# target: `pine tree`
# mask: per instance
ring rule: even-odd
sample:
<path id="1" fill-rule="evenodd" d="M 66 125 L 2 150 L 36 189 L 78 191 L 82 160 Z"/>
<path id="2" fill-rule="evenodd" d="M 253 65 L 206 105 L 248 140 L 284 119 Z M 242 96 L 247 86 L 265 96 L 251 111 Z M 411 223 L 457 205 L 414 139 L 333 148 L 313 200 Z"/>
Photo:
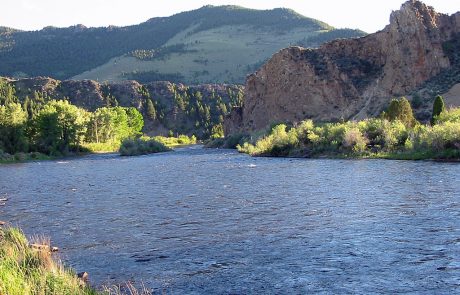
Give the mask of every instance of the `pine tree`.
<path id="1" fill-rule="evenodd" d="M 431 125 L 435 125 L 437 123 L 437 119 L 440 114 L 445 111 L 445 104 L 443 99 L 442 96 L 438 95 L 435 99 L 433 106 L 432 117 L 430 123 L 431 121 Z"/>
<path id="2" fill-rule="evenodd" d="M 152 120 L 156 120 L 156 118 L 157 116 L 155 107 L 151 99 L 148 99 L 147 102 L 147 116 Z"/>
<path id="3" fill-rule="evenodd" d="M 397 99 L 392 99 L 388 108 L 385 114 L 385 118 L 390 121 L 394 121 L 398 120 L 402 122 L 406 127 L 412 127 L 416 125 L 417 121 L 414 116 L 412 108 L 409 101 L 404 97 Z"/>

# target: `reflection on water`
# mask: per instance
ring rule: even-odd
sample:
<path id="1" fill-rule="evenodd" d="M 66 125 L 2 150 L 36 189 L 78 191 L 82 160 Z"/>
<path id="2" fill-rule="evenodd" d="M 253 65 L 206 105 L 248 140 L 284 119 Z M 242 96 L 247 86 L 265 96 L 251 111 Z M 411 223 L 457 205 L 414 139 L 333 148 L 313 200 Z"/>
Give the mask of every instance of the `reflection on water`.
<path id="1" fill-rule="evenodd" d="M 88 271 L 93 284 L 120 282 L 133 279 L 155 289 L 177 294 L 190 293 L 297 293 L 328 292 L 337 294 L 386 292 L 451 293 L 458 292 L 460 285 L 460 165 L 449 163 L 366 160 L 320 160 L 253 158 L 227 150 L 207 150 L 196 148 L 185 148 L 172 153 L 126 158 L 110 155 L 96 155 L 78 159 L 0 166 L 0 195 L 8 195 L 7 207 L 0 207 L 0 220 L 7 220 L 22 227 L 27 234 L 43 234 L 51 236 L 54 243 L 60 247 L 62 258 L 78 271 Z"/>

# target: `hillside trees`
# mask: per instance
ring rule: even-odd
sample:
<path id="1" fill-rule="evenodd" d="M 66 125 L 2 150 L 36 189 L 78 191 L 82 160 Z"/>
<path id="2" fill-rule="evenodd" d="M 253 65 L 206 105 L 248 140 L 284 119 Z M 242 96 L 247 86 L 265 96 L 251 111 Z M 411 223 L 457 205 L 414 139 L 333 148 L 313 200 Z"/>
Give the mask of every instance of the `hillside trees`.
<path id="1" fill-rule="evenodd" d="M 153 121 L 157 119 L 157 115 L 155 107 L 151 99 L 148 99 L 147 102 L 147 115 L 149 119 Z"/>

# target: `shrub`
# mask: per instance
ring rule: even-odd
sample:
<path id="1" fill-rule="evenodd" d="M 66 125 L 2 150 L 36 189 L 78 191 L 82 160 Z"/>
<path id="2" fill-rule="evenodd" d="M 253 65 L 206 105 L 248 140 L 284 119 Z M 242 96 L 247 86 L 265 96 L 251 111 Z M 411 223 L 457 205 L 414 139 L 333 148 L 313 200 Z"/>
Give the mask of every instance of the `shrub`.
<path id="1" fill-rule="evenodd" d="M 353 129 L 349 129 L 345 132 L 342 144 L 346 149 L 358 154 L 362 153 L 366 150 L 366 146 L 368 141 L 367 139 L 361 132 L 358 128 L 351 128 Z"/>
<path id="2" fill-rule="evenodd" d="M 460 108 L 452 108 L 454 109 L 447 110 L 442 112 L 437 118 L 437 123 L 450 122 L 460 122 Z"/>
<path id="3" fill-rule="evenodd" d="M 170 149 L 160 142 L 154 139 L 146 137 L 140 137 L 142 138 L 130 139 L 125 139 L 122 143 L 119 151 L 121 156 L 133 156 L 147 154 L 162 152 L 170 151 Z"/>
<path id="4" fill-rule="evenodd" d="M 269 135 L 263 137 L 256 142 L 255 146 L 249 143 L 246 143 L 242 146 L 238 144 L 237 148 L 240 152 L 244 152 L 248 153 L 252 155 L 271 155 L 276 156 L 287 155 L 287 152 L 292 148 L 297 145 L 299 141 L 297 136 L 297 132 L 295 128 L 291 128 L 287 133 L 286 128 L 288 127 L 284 124 L 281 124 L 274 126 Z"/>
<path id="5" fill-rule="evenodd" d="M 300 155 L 304 156 L 349 154 L 360 155 L 364 154 L 376 157 L 406 159 L 443 158 L 460 158 L 460 109 L 453 109 L 441 113 L 438 118 L 438 124 L 434 126 L 429 126 L 417 124 L 412 127 L 408 126 L 398 119 L 391 121 L 384 118 L 369 119 L 358 122 L 328 123 L 315 126 L 311 120 L 301 122 L 295 127 L 289 129 L 285 124 L 276 125 L 267 134 L 259 133 L 244 142 L 237 145 L 238 151 L 254 155 L 264 155 L 279 156 Z"/>

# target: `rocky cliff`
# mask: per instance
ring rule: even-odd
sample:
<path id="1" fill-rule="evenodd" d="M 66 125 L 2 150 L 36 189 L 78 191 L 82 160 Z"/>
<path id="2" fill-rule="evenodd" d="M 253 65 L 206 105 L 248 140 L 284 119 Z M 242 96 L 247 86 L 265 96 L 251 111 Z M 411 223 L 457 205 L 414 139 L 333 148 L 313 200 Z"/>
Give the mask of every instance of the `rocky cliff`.
<path id="1" fill-rule="evenodd" d="M 91 80 L 71 80 L 61 81 L 46 77 L 38 77 L 16 80 L 7 80 L 15 86 L 17 96 L 23 101 L 26 97 L 33 99 L 65 99 L 76 105 L 92 111 L 100 107 L 117 105 L 136 108 L 144 114 L 145 126 L 144 131 L 148 134 L 167 134 L 170 130 L 176 133 L 194 135 L 201 137 L 206 137 L 213 126 L 220 123 L 228 112 L 233 106 L 241 104 L 243 87 L 238 85 L 214 84 L 206 84 L 189 86 L 182 84 L 176 84 L 168 82 L 156 82 L 141 84 L 135 81 L 128 81 L 108 83 L 101 83 Z M 156 113 L 155 119 L 148 115 L 147 101 L 152 100 Z"/>
<path id="2" fill-rule="evenodd" d="M 307 49 L 299 47 L 291 47 L 278 52 L 254 74 L 248 76 L 245 89 L 245 101 L 242 109 L 235 109 L 225 122 L 225 130 L 227 134 L 257 130 L 265 127 L 270 123 L 283 121 L 296 122 L 308 118 L 318 121 L 335 121 L 343 119 L 363 118 L 378 115 L 387 105 L 391 98 L 420 92 L 426 82 L 454 67 L 458 68 L 460 64 L 446 52 L 445 43 L 457 44 L 460 33 L 460 12 L 450 16 L 434 12 L 433 8 L 415 0 L 411 0 L 402 5 L 401 9 L 392 13 L 389 25 L 379 32 L 358 39 L 340 39 L 325 44 L 317 49 Z M 420 114 L 425 116 L 428 105 L 422 98 Z M 458 74 L 449 87 L 460 81 Z"/>

